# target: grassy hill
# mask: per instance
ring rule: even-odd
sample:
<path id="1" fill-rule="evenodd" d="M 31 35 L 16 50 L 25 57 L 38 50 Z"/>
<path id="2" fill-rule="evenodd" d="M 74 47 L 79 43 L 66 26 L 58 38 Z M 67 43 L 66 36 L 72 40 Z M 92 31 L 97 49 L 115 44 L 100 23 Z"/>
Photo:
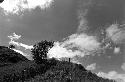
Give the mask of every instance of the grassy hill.
<path id="1" fill-rule="evenodd" d="M 50 67 L 45 73 L 38 75 L 31 79 L 24 82 L 114 82 L 116 81 L 106 79 L 99 77 L 95 74 L 90 71 L 88 71 L 80 64 L 76 64 L 65 61 L 61 62 L 63 61 L 56 61 L 56 64 L 51 66 Z"/>
<path id="2" fill-rule="evenodd" d="M 99 77 L 95 74 L 90 71 L 86 70 L 82 65 L 73 63 L 66 61 L 60 61 L 53 59 L 55 58 L 50 59 L 46 59 L 42 60 L 42 63 L 38 64 L 34 61 L 30 61 L 28 60 L 20 54 L 6 47 L 1 46 L 0 49 L 0 59 L 3 59 L 1 60 L 0 61 L 1 65 L 0 70 L 0 82 L 114 82 L 116 81 L 106 79 Z M 8 63 L 5 65 L 3 64 Z M 19 60 L 16 60 L 17 59 Z"/>
<path id="3" fill-rule="evenodd" d="M 9 48 L 4 46 L 0 46 L 0 67 L 4 66 L 9 65 L 20 62 L 21 61 L 28 61 L 28 59 L 24 57 L 24 56 L 19 53 L 18 53 L 13 50 Z"/>

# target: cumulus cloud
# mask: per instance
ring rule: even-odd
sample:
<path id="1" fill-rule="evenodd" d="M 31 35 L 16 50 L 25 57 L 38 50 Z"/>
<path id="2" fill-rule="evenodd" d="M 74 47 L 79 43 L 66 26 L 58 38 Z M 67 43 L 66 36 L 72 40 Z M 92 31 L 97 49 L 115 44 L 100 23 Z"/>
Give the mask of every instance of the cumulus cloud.
<path id="1" fill-rule="evenodd" d="M 59 42 L 55 42 L 54 45 L 55 46 L 51 48 L 48 52 L 48 57 L 51 58 L 53 57 L 58 58 L 67 57 L 71 57 L 69 58 L 76 56 L 76 55 L 80 55 L 84 56 L 84 53 L 82 53 L 79 51 L 75 51 L 69 50 L 62 46 L 62 44 L 61 46 Z"/>
<path id="2" fill-rule="evenodd" d="M 96 68 L 96 63 L 94 63 L 89 65 L 85 68 L 88 70 L 95 70 Z"/>
<path id="3" fill-rule="evenodd" d="M 125 82 L 125 74 L 120 74 L 115 71 L 111 71 L 107 73 L 101 72 L 97 73 L 98 76 L 101 77 L 105 78 L 117 80 L 115 81 L 120 82 Z"/>
<path id="4" fill-rule="evenodd" d="M 55 44 L 53 48 L 52 48 L 48 51 L 48 55 L 50 58 L 53 57 L 58 58 L 67 57 L 74 58 L 72 57 L 77 56 L 84 57 L 86 55 L 90 55 L 99 49 L 100 43 L 95 39 L 97 38 L 93 36 L 89 36 L 83 33 L 81 34 L 74 34 L 63 40 L 65 41 L 61 42 L 55 42 Z"/>
<path id="5" fill-rule="evenodd" d="M 83 33 L 79 34 L 74 34 L 70 36 L 69 37 L 66 41 L 65 40 L 63 44 L 61 45 L 66 46 L 68 46 L 67 47 L 67 48 L 71 48 L 76 47 L 80 49 L 81 50 L 90 50 L 90 51 L 98 49 L 100 44 L 97 40 L 95 36 L 89 36 L 86 34 Z M 71 45 L 69 46 L 66 45 Z"/>
<path id="6" fill-rule="evenodd" d="M 10 14 L 8 13 L 16 14 L 20 14 L 18 13 L 22 12 L 26 10 L 30 10 L 29 11 L 36 8 L 37 7 L 41 7 L 39 8 L 44 9 L 48 7 L 52 4 L 53 0 L 4 0 L 0 5 L 0 6 L 5 12 L 5 14 Z"/>
<path id="7" fill-rule="evenodd" d="M 125 36 L 124 38 L 125 34 L 125 28 L 124 30 L 125 27 L 123 25 L 121 29 L 120 27 L 122 26 L 117 24 L 113 24 L 106 29 L 107 35 L 107 37 L 111 39 L 115 44 L 124 44 L 125 42 Z"/>

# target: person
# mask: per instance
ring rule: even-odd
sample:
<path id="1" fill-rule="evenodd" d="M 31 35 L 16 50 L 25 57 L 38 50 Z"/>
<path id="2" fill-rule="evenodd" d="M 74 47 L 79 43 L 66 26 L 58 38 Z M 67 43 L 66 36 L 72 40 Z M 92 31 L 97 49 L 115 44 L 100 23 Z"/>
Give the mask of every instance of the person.
<path id="1" fill-rule="evenodd" d="M 69 61 L 70 63 L 70 59 L 69 57 Z"/>

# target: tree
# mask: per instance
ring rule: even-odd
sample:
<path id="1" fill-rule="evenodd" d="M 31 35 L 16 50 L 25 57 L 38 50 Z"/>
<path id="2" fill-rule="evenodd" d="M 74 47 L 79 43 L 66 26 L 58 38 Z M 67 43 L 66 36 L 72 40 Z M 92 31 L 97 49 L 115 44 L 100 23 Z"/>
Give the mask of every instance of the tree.
<path id="1" fill-rule="evenodd" d="M 53 41 L 49 41 L 45 40 L 40 42 L 39 42 L 34 45 L 33 48 L 32 50 L 31 48 L 31 52 L 33 56 L 33 60 L 34 59 L 36 63 L 40 63 L 47 59 L 47 56 L 48 50 L 54 46 L 54 42 Z"/>

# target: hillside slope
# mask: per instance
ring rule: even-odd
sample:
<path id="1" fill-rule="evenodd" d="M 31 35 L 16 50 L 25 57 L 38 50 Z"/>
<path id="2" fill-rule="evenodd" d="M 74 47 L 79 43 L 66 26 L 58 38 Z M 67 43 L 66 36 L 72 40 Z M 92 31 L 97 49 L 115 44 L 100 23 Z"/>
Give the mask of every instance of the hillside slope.
<path id="1" fill-rule="evenodd" d="M 27 81 L 24 82 L 114 82 L 116 81 L 106 79 L 99 77 L 95 74 L 90 71 L 86 70 L 81 64 L 76 64 L 69 62 L 65 61 L 49 60 L 50 63 L 49 63 L 44 66 L 50 65 L 47 67 L 51 66 L 50 67 L 48 70 L 47 69 L 45 73 L 38 75 L 31 79 Z M 52 62 L 54 61 L 54 63 Z M 51 65 L 52 64 L 54 65 Z"/>
<path id="2" fill-rule="evenodd" d="M 0 46 L 0 67 L 3 66 L 11 64 L 17 63 L 21 61 L 28 61 L 28 59 L 20 54 L 21 53 L 18 53 L 13 50 L 9 48 L 4 46 Z"/>
<path id="3" fill-rule="evenodd" d="M 95 74 L 90 71 L 86 70 L 81 64 L 77 64 L 66 61 L 60 61 L 53 58 L 51 59 L 43 59 L 41 63 L 39 64 L 38 64 L 34 61 L 26 60 L 28 59 L 24 57 L 20 54 L 8 48 L 9 47 L 0 46 L 0 82 L 114 82 L 116 81 L 106 79 L 99 77 Z"/>

